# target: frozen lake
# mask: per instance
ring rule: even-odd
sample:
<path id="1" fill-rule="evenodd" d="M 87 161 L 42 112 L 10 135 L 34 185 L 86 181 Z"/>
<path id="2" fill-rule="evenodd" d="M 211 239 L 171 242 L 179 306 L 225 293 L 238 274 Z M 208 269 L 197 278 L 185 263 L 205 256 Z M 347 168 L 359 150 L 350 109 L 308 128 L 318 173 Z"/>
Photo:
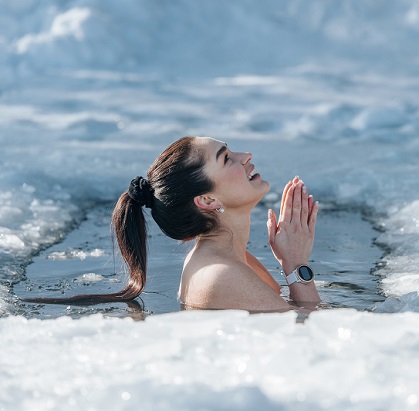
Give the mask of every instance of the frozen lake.
<path id="1" fill-rule="evenodd" d="M 0 410 L 71 410 L 75 409 L 220 410 L 415 410 L 419 400 L 419 185 L 418 181 L 419 139 L 419 7 L 416 1 L 317 1 L 265 1 L 198 2 L 69 0 L 50 3 L 25 0 L 0 3 L 0 387 Z M 253 213 L 249 247 L 283 285 L 266 240 L 266 210 L 277 205 L 284 183 L 299 174 L 321 205 L 312 260 L 323 308 L 307 317 L 294 313 L 250 315 L 239 311 L 181 312 L 176 297 L 183 256 L 189 246 L 165 239 L 151 223 L 150 262 L 147 289 L 138 304 L 85 307 L 27 304 L 19 300 L 26 296 L 47 296 L 120 289 L 125 278 L 117 258 L 114 262 L 108 221 L 114 203 L 133 177 L 144 174 L 152 160 L 172 141 L 184 135 L 208 135 L 226 141 L 233 150 L 251 151 L 258 171 L 271 182 L 272 190 Z"/>

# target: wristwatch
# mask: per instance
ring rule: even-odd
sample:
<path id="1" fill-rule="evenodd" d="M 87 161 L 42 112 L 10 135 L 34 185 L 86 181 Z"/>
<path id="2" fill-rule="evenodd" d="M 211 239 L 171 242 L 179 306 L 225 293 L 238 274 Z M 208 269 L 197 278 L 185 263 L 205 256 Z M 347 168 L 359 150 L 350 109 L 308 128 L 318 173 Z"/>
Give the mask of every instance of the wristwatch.
<path id="1" fill-rule="evenodd" d="M 306 265 L 301 265 L 295 269 L 291 274 L 287 275 L 284 274 L 287 282 L 289 286 L 294 283 L 297 282 L 304 283 L 308 283 L 312 282 L 314 278 L 314 274 L 313 271 L 310 266 Z"/>

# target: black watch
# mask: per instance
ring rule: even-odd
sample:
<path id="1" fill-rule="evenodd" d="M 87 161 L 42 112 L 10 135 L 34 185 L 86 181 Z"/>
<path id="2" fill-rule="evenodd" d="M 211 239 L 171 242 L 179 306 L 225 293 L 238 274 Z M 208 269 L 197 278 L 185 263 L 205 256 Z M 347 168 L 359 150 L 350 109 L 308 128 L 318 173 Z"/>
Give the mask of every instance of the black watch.
<path id="1" fill-rule="evenodd" d="M 295 269 L 291 274 L 285 276 L 288 285 L 290 285 L 296 282 L 304 283 L 308 283 L 312 282 L 314 278 L 314 274 L 313 271 L 310 266 L 306 265 L 301 265 Z"/>

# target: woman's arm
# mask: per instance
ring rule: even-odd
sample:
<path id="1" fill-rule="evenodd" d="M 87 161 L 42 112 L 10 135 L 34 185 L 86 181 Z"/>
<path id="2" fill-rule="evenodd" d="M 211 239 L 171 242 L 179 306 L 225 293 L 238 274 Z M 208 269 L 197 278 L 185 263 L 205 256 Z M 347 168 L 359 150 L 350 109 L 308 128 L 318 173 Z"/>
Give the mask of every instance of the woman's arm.
<path id="1" fill-rule="evenodd" d="M 293 181 L 287 184 L 284 190 L 278 224 L 275 213 L 269 209 L 267 226 L 268 226 L 269 241 L 274 255 L 280 263 L 285 275 L 290 275 L 299 265 L 307 265 L 313 246 L 316 221 L 318 209 L 318 202 L 313 204 L 312 197 L 308 196 L 307 190 L 303 182 L 296 177 Z M 290 285 L 290 295 L 291 299 L 300 304 L 321 302 L 315 286 L 314 281 L 308 283 L 303 283 L 295 282 Z"/>
<path id="2" fill-rule="evenodd" d="M 267 269 L 263 265 L 259 260 L 248 251 L 246 251 L 246 257 L 248 265 L 252 268 L 257 275 L 274 290 L 277 294 L 281 294 L 281 287 Z"/>

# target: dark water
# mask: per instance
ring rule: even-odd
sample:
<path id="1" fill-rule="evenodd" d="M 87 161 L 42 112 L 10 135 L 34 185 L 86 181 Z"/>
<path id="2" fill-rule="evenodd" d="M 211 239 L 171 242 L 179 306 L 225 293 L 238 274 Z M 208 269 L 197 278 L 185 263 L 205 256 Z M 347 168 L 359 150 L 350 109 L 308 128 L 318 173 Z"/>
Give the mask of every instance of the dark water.
<path id="1" fill-rule="evenodd" d="M 13 287 L 13 291 L 19 297 L 50 297 L 69 296 L 80 293 L 96 293 L 113 292 L 123 288 L 126 277 L 116 249 L 114 254 L 109 222 L 113 204 L 102 204 L 88 211 L 86 219 L 61 242 L 44 251 L 27 267 L 24 279 Z M 370 310 L 375 303 L 384 299 L 379 293 L 377 279 L 373 273 L 375 265 L 383 253 L 373 242 L 377 233 L 360 209 L 341 208 L 330 205 L 321 207 L 318 219 L 315 244 L 311 264 L 315 272 L 323 308 L 350 307 L 360 310 Z M 93 306 L 75 306 L 16 303 L 16 312 L 29 318 L 53 318 L 63 315 L 77 317 L 99 312 L 109 315 L 122 316 L 140 312 L 144 308 L 146 312 L 158 314 L 180 310 L 177 294 L 184 256 L 191 247 L 193 243 L 182 243 L 169 239 L 161 233 L 153 221 L 149 220 L 149 260 L 146 290 L 136 304 L 111 303 Z M 273 257 L 267 242 L 266 223 L 267 207 L 259 206 L 254 210 L 248 249 L 260 259 L 281 285 L 286 285 L 280 273 L 280 266 Z M 81 276 L 90 273 L 103 276 L 96 281 L 91 281 Z M 83 252 L 89 253 L 99 248 L 103 255 L 81 257 Z M 62 259 L 50 259 L 60 253 Z"/>

